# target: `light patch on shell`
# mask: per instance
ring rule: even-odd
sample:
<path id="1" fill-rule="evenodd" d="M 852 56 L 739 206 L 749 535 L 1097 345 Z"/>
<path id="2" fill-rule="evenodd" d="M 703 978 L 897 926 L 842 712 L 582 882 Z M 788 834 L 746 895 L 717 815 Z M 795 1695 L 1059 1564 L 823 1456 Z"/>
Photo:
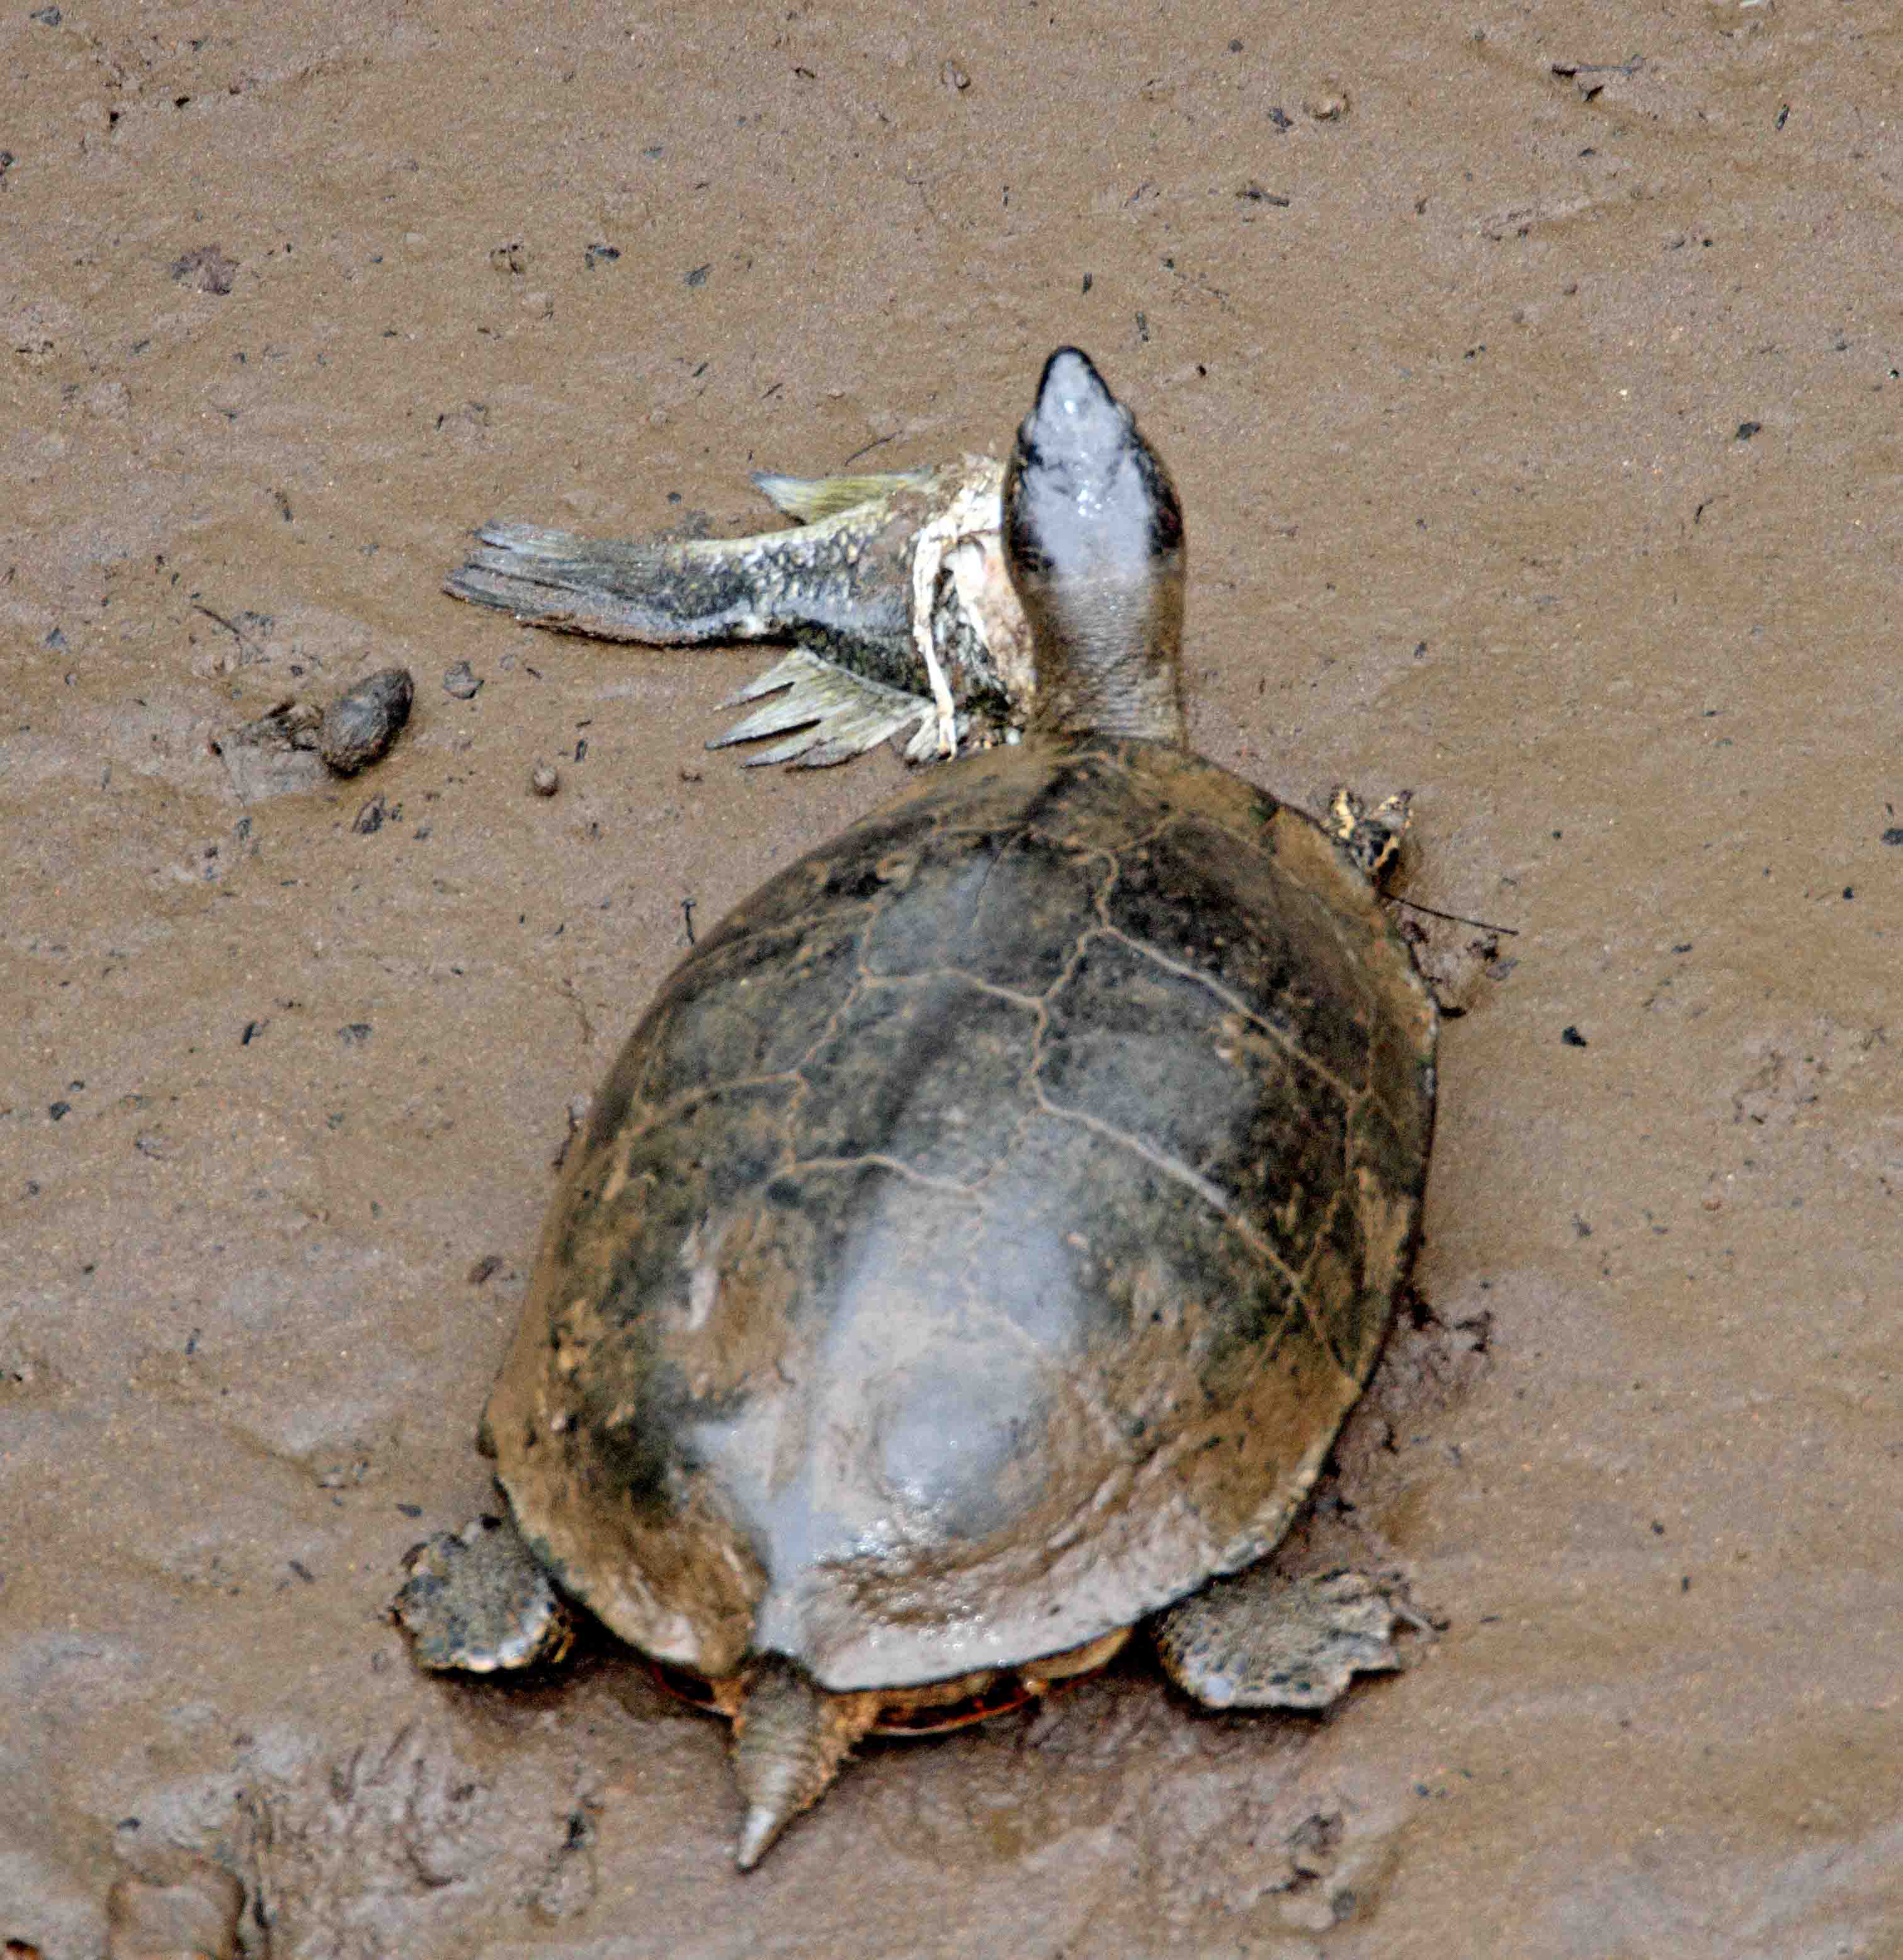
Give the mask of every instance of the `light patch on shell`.
<path id="1" fill-rule="evenodd" d="M 630 1182 L 631 1172 L 628 1162 L 624 1161 L 615 1165 L 605 1185 L 597 1203 L 603 1208 L 613 1203 Z"/>
<path id="2" fill-rule="evenodd" d="M 1354 1171 L 1365 1247 L 1364 1262 L 1369 1269 L 1386 1270 L 1399 1265 L 1414 1222 L 1411 1208 L 1396 1200 L 1384 1182 L 1368 1165 L 1357 1165 Z"/>
<path id="3" fill-rule="evenodd" d="M 764 1386 L 783 1392 L 797 1370 L 786 1334 L 796 1296 L 797 1282 L 785 1234 L 793 1229 L 769 1206 L 755 1204 L 720 1216 L 703 1216 L 685 1236 L 677 1262 L 684 1285 L 671 1296 L 662 1321 L 668 1356 L 696 1401 L 720 1404 L 754 1397 Z"/>
<path id="4" fill-rule="evenodd" d="M 682 1325 L 687 1332 L 698 1333 L 705 1328 L 718 1300 L 720 1290 L 717 1233 L 711 1243 L 707 1229 L 708 1220 L 704 1217 L 691 1226 L 681 1244 L 678 1262 L 687 1278 L 687 1310 Z"/>
<path id="5" fill-rule="evenodd" d="M 633 1643 L 654 1659 L 699 1672 L 705 1666 L 708 1646 L 691 1614 L 665 1607 L 631 1565 L 623 1564 L 592 1575 L 596 1581 L 587 1602 L 598 1617 L 615 1629 L 639 1628 L 640 1637 Z"/>
<path id="6" fill-rule="evenodd" d="M 694 1267 L 689 1275 L 687 1331 L 697 1332 L 707 1325 L 718 1297 L 720 1281 L 717 1270 L 708 1263 Z"/>
<path id="7" fill-rule="evenodd" d="M 589 1343 L 573 1338 L 564 1327 L 558 1329 L 554 1366 L 564 1377 L 572 1377 L 585 1360 L 589 1351 Z M 571 1300 L 564 1317 L 570 1326 L 581 1322 L 594 1305 L 589 1296 L 581 1295 Z"/>

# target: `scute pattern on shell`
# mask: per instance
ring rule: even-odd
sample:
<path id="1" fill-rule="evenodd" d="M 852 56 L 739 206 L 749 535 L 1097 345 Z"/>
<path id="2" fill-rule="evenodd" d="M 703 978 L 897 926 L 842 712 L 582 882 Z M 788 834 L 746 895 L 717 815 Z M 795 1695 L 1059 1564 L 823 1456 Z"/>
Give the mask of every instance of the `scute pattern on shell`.
<path id="1" fill-rule="evenodd" d="M 563 1585 L 637 1646 L 713 1677 L 732 1674 L 748 1650 L 785 1653 L 833 1690 L 899 1686 L 1034 1659 L 1128 1624 L 1275 1544 L 1374 1363 L 1416 1233 L 1432 1117 L 1434 1007 L 1368 880 L 1309 818 L 1171 744 L 1096 739 L 976 758 L 799 861 L 734 912 L 674 975 L 626 1047 L 565 1176 L 517 1340 L 490 1402 L 500 1474 L 526 1535 Z"/>

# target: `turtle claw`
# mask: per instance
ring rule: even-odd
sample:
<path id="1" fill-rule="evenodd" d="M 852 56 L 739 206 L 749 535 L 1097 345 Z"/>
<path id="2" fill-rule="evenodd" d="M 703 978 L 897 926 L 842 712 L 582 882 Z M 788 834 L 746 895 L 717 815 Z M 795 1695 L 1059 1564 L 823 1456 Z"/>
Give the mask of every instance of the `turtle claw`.
<path id="1" fill-rule="evenodd" d="M 1411 821 L 1412 791 L 1398 791 L 1371 808 L 1352 788 L 1337 785 L 1331 797 L 1325 827 L 1345 848 L 1377 889 L 1384 889 L 1399 862 L 1403 843 Z"/>
<path id="2" fill-rule="evenodd" d="M 416 1664 L 430 1670 L 487 1673 L 558 1662 L 565 1655 L 574 1635 L 573 1617 L 510 1520 L 484 1514 L 458 1533 L 438 1532 L 412 1548 L 403 1561 L 407 1578 L 393 1602 L 394 1617 L 411 1636 Z"/>
<path id="3" fill-rule="evenodd" d="M 1161 1662 L 1173 1682 L 1209 1708 L 1323 1708 L 1338 1700 L 1356 1672 L 1396 1670 L 1404 1664 L 1390 1637 L 1398 1619 L 1419 1627 L 1422 1618 L 1410 1608 L 1395 1604 L 1370 1579 L 1352 1571 L 1291 1580 L 1260 1565 L 1234 1577 L 1217 1579 L 1158 1618 L 1155 1637 Z"/>

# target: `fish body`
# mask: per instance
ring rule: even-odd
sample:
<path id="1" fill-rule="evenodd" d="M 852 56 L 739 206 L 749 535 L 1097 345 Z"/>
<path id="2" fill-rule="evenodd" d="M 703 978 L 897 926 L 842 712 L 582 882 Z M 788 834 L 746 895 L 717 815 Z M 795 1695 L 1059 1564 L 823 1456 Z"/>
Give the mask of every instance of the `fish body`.
<path id="1" fill-rule="evenodd" d="M 761 473 L 754 483 L 795 525 L 742 538 L 602 540 L 542 527 L 498 521 L 484 525 L 469 558 L 445 581 L 450 595 L 511 613 L 519 622 L 600 638 L 672 648 L 754 641 L 783 643 L 793 650 L 727 703 L 764 702 L 709 746 L 780 737 L 747 760 L 816 766 L 843 761 L 901 735 L 913 761 L 1016 735 L 1029 715 L 1035 691 L 1028 628 L 1004 563 L 1000 536 L 1001 463 L 970 455 L 956 463 L 901 473 L 805 479 Z"/>

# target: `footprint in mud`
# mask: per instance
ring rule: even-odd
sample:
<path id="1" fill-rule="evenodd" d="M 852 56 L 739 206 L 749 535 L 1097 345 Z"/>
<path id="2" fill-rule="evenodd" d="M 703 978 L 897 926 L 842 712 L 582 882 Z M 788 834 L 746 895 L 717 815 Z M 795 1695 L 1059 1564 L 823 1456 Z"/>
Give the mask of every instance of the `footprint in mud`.
<path id="1" fill-rule="evenodd" d="M 266 1934 L 270 1960 L 392 1960 L 406 1953 L 450 1950 L 459 1935 L 501 1932 L 526 1908 L 544 1923 L 583 1912 L 593 1898 L 591 1814 L 585 1799 L 535 1803 L 516 1784 L 500 1790 L 462 1761 L 446 1736 L 427 1723 L 409 1723 L 381 1748 L 370 1744 L 294 1786 L 259 1783 L 243 1792 L 241 1859 L 256 1923 Z"/>
<path id="2" fill-rule="evenodd" d="M 961 1737 L 869 1744 L 861 1752 L 876 1783 L 854 1821 L 899 1860 L 930 1846 L 934 1859 L 956 1866 L 1018 1865 L 1078 1832 L 1110 1834 L 1164 1920 L 1189 1923 L 1208 1914 L 1263 1914 L 1278 1930 L 1316 1933 L 1368 1908 L 1387 1859 L 1390 1828 L 1339 1795 L 1320 1799 L 1302 1780 L 1310 1728 L 1269 1714 L 1212 1716 L 1170 1693 L 1140 1634 L 1105 1672 Z M 1345 1427 L 1310 1509 L 1284 1541 L 1291 1572 L 1346 1565 L 1406 1581 L 1408 1566 L 1373 1522 L 1394 1506 L 1419 1471 L 1414 1456 L 1495 1365 L 1492 1319 L 1483 1294 L 1436 1309 L 1413 1294 L 1405 1302 L 1368 1390 Z M 1406 1637 L 1403 1652 L 1417 1662 L 1431 1642 L 1425 1628 Z"/>
<path id="3" fill-rule="evenodd" d="M 1228 1916 L 1298 1932 L 1317 1933 L 1371 1914 L 1398 1852 L 1401 1807 L 1388 1815 L 1305 1787 L 1291 1764 L 1288 1775 L 1264 1774 L 1262 1763 L 1241 1755 L 1158 1778 L 1118 1825 L 1142 1845 L 1139 1876 L 1142 1893 L 1164 1920 L 1207 1931 Z"/>
<path id="4" fill-rule="evenodd" d="M 1133 1951 L 1230 1952 L 1225 1935 L 1241 1933 L 1251 1951 L 1263 1935 L 1314 1934 L 1371 1912 L 1396 1853 L 1404 1806 L 1384 1817 L 1336 1792 L 1319 1793 L 1302 1774 L 1307 1735 L 1302 1726 L 1258 1717 L 1219 1717 L 1187 1709 L 1157 1682 L 1120 1662 L 1109 1678 L 1078 1685 L 1021 1717 L 1000 1719 L 983 1737 L 877 1745 L 869 1753 L 875 1782 L 852 1822 L 896 1863 L 928 1857 L 933 1866 L 1026 1884 L 1042 1869 L 1095 1870 L 1090 1923 L 1105 1936 L 1114 1923 L 1121 1943 L 1145 1927 Z"/>
<path id="5" fill-rule="evenodd" d="M 1730 1096 L 1732 1123 L 1771 1128 L 1800 1125 L 1819 1114 L 1819 1106 L 1829 1091 L 1850 1087 L 1856 1072 L 1876 1061 L 1882 1067 L 1893 1054 L 1885 1027 L 1851 1028 L 1820 1016 L 1806 1023 L 1788 1025 L 1746 1039 L 1743 1054 L 1754 1064 Z"/>

